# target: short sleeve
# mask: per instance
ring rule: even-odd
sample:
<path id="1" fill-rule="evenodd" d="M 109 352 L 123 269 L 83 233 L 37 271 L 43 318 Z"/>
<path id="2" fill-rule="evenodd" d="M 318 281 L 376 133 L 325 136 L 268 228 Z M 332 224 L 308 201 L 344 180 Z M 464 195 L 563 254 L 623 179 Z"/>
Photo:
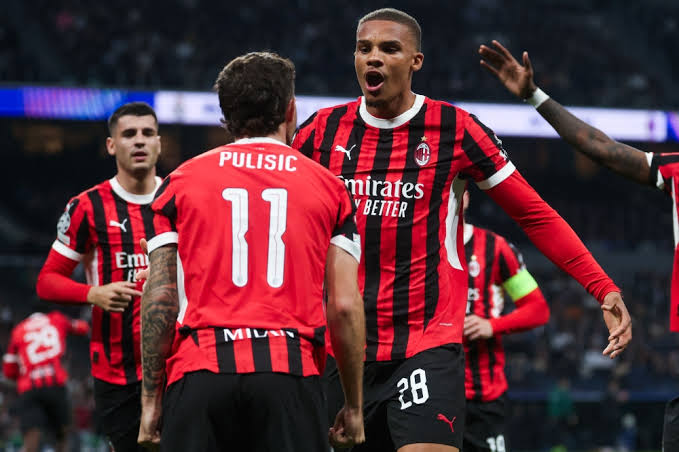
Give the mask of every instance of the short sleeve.
<path id="1" fill-rule="evenodd" d="M 57 223 L 57 237 L 52 247 L 56 251 L 60 254 L 70 259 L 78 262 L 82 260 L 84 254 L 88 251 L 90 236 L 90 231 L 87 212 L 87 203 L 86 198 L 79 196 L 71 199 L 65 208 Z"/>
<path id="2" fill-rule="evenodd" d="M 312 156 L 314 149 L 315 133 L 317 121 L 317 113 L 314 113 L 298 128 L 293 139 L 292 147 L 308 157 Z"/>
<path id="3" fill-rule="evenodd" d="M 176 179 L 172 174 L 167 176 L 157 191 L 153 202 L 144 208 L 150 209 L 152 211 L 154 227 L 154 235 L 147 237 L 148 243 L 148 253 L 162 246 L 178 242 L 178 237 L 176 225 L 177 214 L 176 203 Z"/>
<path id="4" fill-rule="evenodd" d="M 330 243 L 341 248 L 353 256 L 359 263 L 361 256 L 361 243 L 355 220 L 356 207 L 353 201 L 351 195 L 344 185 L 340 183 L 341 187 L 340 199 L 337 216 Z"/>
<path id="5" fill-rule="evenodd" d="M 527 295 L 538 287 L 536 282 L 532 276 L 527 270 L 522 256 L 519 250 L 513 245 L 503 239 L 498 240 L 498 268 L 497 283 L 503 287 L 512 300 L 516 301 Z"/>
<path id="6" fill-rule="evenodd" d="M 470 114 L 465 118 L 465 127 L 462 142 L 462 148 L 467 164 L 462 168 L 462 174 L 475 181 L 478 187 L 483 190 L 488 190 L 499 184 L 512 174 L 515 169 L 502 145 L 502 141 L 497 137 L 493 131 L 478 120 L 475 116 Z"/>
<path id="7" fill-rule="evenodd" d="M 672 188 L 671 179 L 679 175 L 679 153 L 653 153 L 649 152 L 645 154 L 650 167 L 649 178 L 650 176 L 649 184 L 653 185 L 671 195 Z"/>

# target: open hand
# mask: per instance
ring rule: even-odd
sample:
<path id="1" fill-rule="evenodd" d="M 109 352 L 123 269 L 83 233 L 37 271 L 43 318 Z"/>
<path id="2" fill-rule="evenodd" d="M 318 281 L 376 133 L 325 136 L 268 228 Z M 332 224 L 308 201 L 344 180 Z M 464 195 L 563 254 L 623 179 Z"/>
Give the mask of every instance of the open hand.
<path id="1" fill-rule="evenodd" d="M 479 49 L 479 53 L 483 59 L 480 62 L 481 66 L 497 77 L 504 86 L 513 94 L 523 100 L 531 96 L 537 88 L 533 80 L 533 68 L 527 53 L 525 50 L 522 56 L 523 62 L 523 66 L 514 58 L 508 50 L 497 41 L 493 39 L 492 43 L 495 49 L 492 49 L 485 45 L 481 45 Z"/>
<path id="2" fill-rule="evenodd" d="M 611 292 L 604 297 L 604 302 L 601 307 L 603 314 L 604 320 L 609 331 L 608 345 L 602 353 L 613 358 L 619 355 L 625 349 L 632 339 L 632 331 L 631 318 L 619 292 Z"/>

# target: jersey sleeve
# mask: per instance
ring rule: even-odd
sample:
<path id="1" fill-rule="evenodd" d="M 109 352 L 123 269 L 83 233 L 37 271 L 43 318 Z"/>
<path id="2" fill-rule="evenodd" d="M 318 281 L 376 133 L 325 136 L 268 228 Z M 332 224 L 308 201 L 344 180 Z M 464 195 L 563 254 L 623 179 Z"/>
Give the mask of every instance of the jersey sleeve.
<path id="1" fill-rule="evenodd" d="M 176 179 L 172 174 L 166 177 L 158 189 L 154 200 L 150 205 L 145 207 L 152 210 L 153 215 L 154 231 L 155 235 L 147 237 L 149 254 L 154 250 L 168 244 L 176 244 L 178 241 L 178 237 L 176 225 L 177 218 L 176 199 Z"/>
<path id="2" fill-rule="evenodd" d="M 463 175 L 474 180 L 478 187 L 483 190 L 491 189 L 511 175 L 515 171 L 515 167 L 509 160 L 506 152 L 502 146 L 502 142 L 493 131 L 482 123 L 473 115 L 469 114 L 466 118 L 462 146 L 465 164 L 461 171 Z"/>
<path id="3" fill-rule="evenodd" d="M 314 148 L 314 144 L 316 132 L 317 118 L 317 113 L 313 113 L 297 130 L 293 139 L 292 147 L 308 157 L 312 156 Z"/>
<path id="4" fill-rule="evenodd" d="M 502 287 L 512 300 L 516 301 L 538 288 L 537 282 L 527 270 L 521 254 L 518 249 L 503 238 L 499 237 L 498 244 L 498 260 L 497 273 L 495 276 L 496 283 Z"/>
<path id="5" fill-rule="evenodd" d="M 672 188 L 671 179 L 674 177 L 679 176 L 679 153 L 655 153 L 647 152 L 646 155 L 647 160 L 650 167 L 649 178 L 650 176 L 649 184 L 653 185 L 671 195 Z"/>
<path id="6" fill-rule="evenodd" d="M 65 208 L 57 223 L 57 238 L 52 246 L 55 251 L 64 256 L 79 263 L 88 249 L 90 237 L 90 232 L 87 213 L 87 203 L 84 198 L 79 196 L 71 199 Z"/>
<path id="7" fill-rule="evenodd" d="M 353 256 L 359 263 L 361 256 L 361 243 L 355 220 L 356 207 L 353 201 L 351 195 L 344 185 L 340 182 L 341 190 L 339 199 L 340 199 L 337 216 L 330 243 L 341 248 Z"/>

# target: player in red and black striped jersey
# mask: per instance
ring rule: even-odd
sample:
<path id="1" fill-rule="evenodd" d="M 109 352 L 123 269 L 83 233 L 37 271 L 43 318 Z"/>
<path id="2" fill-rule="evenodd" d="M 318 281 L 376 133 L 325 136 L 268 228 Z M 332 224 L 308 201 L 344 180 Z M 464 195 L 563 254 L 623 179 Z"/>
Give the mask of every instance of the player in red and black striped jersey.
<path id="1" fill-rule="evenodd" d="M 502 335 L 525 331 L 545 324 L 549 318 L 549 308 L 536 282 L 527 270 L 520 252 L 502 237 L 490 231 L 464 222 L 464 238 L 468 277 L 468 298 L 464 329 L 465 362 L 466 418 L 463 450 L 467 452 L 507 450 L 505 440 L 506 414 L 505 410 L 507 382 L 504 370 L 505 356 L 502 340 Z M 505 294 L 513 300 L 515 308 L 511 313 L 503 315 Z M 463 201 L 465 211 L 469 202 L 469 192 L 465 192 Z"/>
<path id="2" fill-rule="evenodd" d="M 153 211 L 141 208 L 150 203 L 161 180 L 156 175 L 155 165 L 160 152 L 160 140 L 155 112 L 148 104 L 134 102 L 119 107 L 109 119 L 110 136 L 106 142 L 108 153 L 116 158 L 117 172 L 115 176 L 81 193 L 70 200 L 57 225 L 57 237 L 38 278 L 37 291 L 40 298 L 59 302 L 92 304 L 92 331 L 90 354 L 97 412 L 103 428 L 117 452 L 135 450 L 141 408 L 139 402 L 141 373 L 139 305 L 142 285 L 134 280 L 135 271 L 147 267 L 148 261 L 139 244 L 141 239 L 154 233 Z M 78 263 L 82 263 L 86 269 L 87 283 L 77 283 L 69 277 Z"/>
<path id="3" fill-rule="evenodd" d="M 339 176 L 353 194 L 357 207 L 357 225 L 365 246 L 359 272 L 359 284 L 364 296 L 367 329 L 366 400 L 366 444 L 356 449 L 455 450 L 462 446 L 460 423 L 464 423 L 464 375 L 461 345 L 467 282 L 463 266 L 464 259 L 460 215 L 462 192 L 471 178 L 515 219 L 541 251 L 586 287 L 605 306 L 604 315 L 614 337 L 605 353 L 619 354 L 631 338 L 630 320 L 619 292 L 567 224 L 535 192 L 513 167 L 495 134 L 472 115 L 448 103 L 427 98 L 411 91 L 412 74 L 421 68 L 420 27 L 413 18 L 397 10 L 383 9 L 368 14 L 359 21 L 355 52 L 355 68 L 363 95 L 356 101 L 318 111 L 302 125 L 292 145 Z M 452 364 L 446 369 L 440 365 L 442 360 Z"/>
<path id="4" fill-rule="evenodd" d="M 541 116 L 546 119 L 559 135 L 578 151 L 611 170 L 631 180 L 641 184 L 655 186 L 671 196 L 674 231 L 674 260 L 672 276 L 670 310 L 669 314 L 671 331 L 679 333 L 679 224 L 677 220 L 679 213 L 679 204 L 677 194 L 679 187 L 679 153 L 648 153 L 614 140 L 601 131 L 593 127 L 576 117 L 537 87 L 533 78 L 533 70 L 527 51 L 522 54 L 522 64 L 517 61 L 506 48 L 497 41 L 493 41 L 494 50 L 483 44 L 478 51 L 482 57 L 481 64 L 492 74 L 496 76 L 511 93 L 533 105 Z M 663 438 L 663 450 L 679 450 L 679 396 L 669 402 L 666 408 Z"/>
<path id="5" fill-rule="evenodd" d="M 70 409 L 66 388 L 68 375 L 61 362 L 66 353 L 66 339 L 69 334 L 80 335 L 87 335 L 89 328 L 88 324 L 81 320 L 72 320 L 57 310 L 47 313 L 36 312 L 16 325 L 12 331 L 7 351 L 3 357 L 3 372 L 7 378 L 17 381 L 17 391 L 20 395 L 19 399 L 21 426 L 24 439 L 24 450 L 29 452 L 38 451 L 43 431 L 53 431 L 57 440 L 56 451 L 67 451 L 67 430 L 70 423 Z"/>
<path id="6" fill-rule="evenodd" d="M 327 451 L 328 433 L 320 378 L 326 359 L 324 338 L 326 325 L 342 372 L 347 401 L 329 434 L 333 444 L 350 446 L 363 440 L 361 385 L 365 323 L 356 279 L 361 247 L 354 219 L 355 207 L 343 183 L 321 166 L 302 156 L 289 146 L 296 124 L 293 64 L 273 53 L 249 53 L 231 61 L 220 73 L 216 85 L 227 129 L 237 141 L 204 153 L 184 163 L 165 179 L 151 207 L 155 214 L 155 235 L 149 235 L 150 273 L 142 302 L 143 411 L 139 442 L 160 443 L 163 450 Z M 324 279 L 327 296 L 327 322 L 323 302 Z M 159 426 L 162 402 L 162 430 Z"/>

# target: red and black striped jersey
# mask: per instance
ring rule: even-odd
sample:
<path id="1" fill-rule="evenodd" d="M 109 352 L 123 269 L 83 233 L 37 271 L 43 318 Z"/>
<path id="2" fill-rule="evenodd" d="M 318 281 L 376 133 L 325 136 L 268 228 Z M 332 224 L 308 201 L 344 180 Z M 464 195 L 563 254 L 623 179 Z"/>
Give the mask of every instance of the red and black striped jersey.
<path id="1" fill-rule="evenodd" d="M 409 357 L 421 351 L 445 344 L 461 342 L 467 289 L 460 218 L 461 198 L 468 179 L 472 179 L 483 189 L 492 188 L 512 174 L 514 169 L 495 134 L 472 115 L 450 104 L 417 95 L 413 106 L 398 117 L 389 120 L 377 118 L 369 114 L 362 97 L 356 101 L 318 111 L 301 126 L 296 135 L 293 146 L 337 175 L 352 193 L 357 209 L 357 225 L 363 241 L 363 258 L 359 267 L 359 285 L 364 298 L 367 329 L 366 359 L 382 361 Z"/>
<path id="2" fill-rule="evenodd" d="M 674 332 L 679 332 L 679 153 L 646 153 L 647 158 L 650 168 L 650 183 L 671 196 L 673 204 L 673 218 L 674 256 L 671 291 L 670 322 L 670 330 Z"/>
<path id="3" fill-rule="evenodd" d="M 64 386 L 68 376 L 61 362 L 66 350 L 66 338 L 68 334 L 85 335 L 90 331 L 87 323 L 81 320 L 72 320 L 57 310 L 46 314 L 36 312 L 18 324 L 12 331 L 7 351 L 3 358 L 3 372 L 9 378 L 17 380 L 17 393 L 22 393 L 30 389 L 55 386 Z"/>
<path id="4" fill-rule="evenodd" d="M 186 162 L 166 178 L 151 207 L 156 215 L 155 237 L 149 240 L 149 252 L 169 243 L 177 243 L 177 280 L 179 307 L 174 344 L 166 365 L 167 383 L 171 384 L 188 372 L 202 369 L 222 373 L 276 372 L 304 376 L 321 374 L 325 361 L 325 318 L 323 300 L 323 282 L 327 254 L 330 244 L 337 245 L 360 260 L 360 241 L 354 219 L 354 205 L 344 185 L 324 168 L 282 143 L 271 138 L 248 138 L 211 150 Z"/>
<path id="5" fill-rule="evenodd" d="M 549 309 L 535 281 L 527 271 L 521 255 L 517 249 L 502 237 L 488 230 L 465 224 L 464 231 L 465 253 L 467 259 L 468 279 L 468 289 L 467 316 L 472 314 L 490 320 L 494 335 L 488 339 L 464 340 L 466 361 L 465 378 L 466 399 L 481 401 L 495 400 L 505 392 L 508 386 L 504 371 L 505 355 L 502 343 L 502 334 L 534 327 L 546 323 L 549 316 Z M 509 316 L 503 316 L 505 293 L 517 304 L 517 309 Z M 518 316 L 520 310 L 524 309 L 524 299 L 533 304 L 525 316 Z M 514 317 L 508 322 L 502 322 L 509 317 Z"/>
<path id="6" fill-rule="evenodd" d="M 154 235 L 153 211 L 141 208 L 153 200 L 154 193 L 139 195 L 126 192 L 114 176 L 109 180 L 99 184 L 71 199 L 59 220 L 57 228 L 57 238 L 52 247 L 61 255 L 84 264 L 88 284 L 97 286 L 119 281 L 134 281 L 135 271 L 148 267 L 148 259 L 139 246 L 140 239 Z M 115 384 L 128 384 L 141 380 L 139 297 L 135 297 L 123 313 L 107 312 L 97 306 L 92 307 L 92 334 L 90 348 L 92 375 L 96 378 Z M 161 179 L 156 177 L 156 188 L 160 185 Z M 141 281 L 137 289 L 143 287 Z"/>

